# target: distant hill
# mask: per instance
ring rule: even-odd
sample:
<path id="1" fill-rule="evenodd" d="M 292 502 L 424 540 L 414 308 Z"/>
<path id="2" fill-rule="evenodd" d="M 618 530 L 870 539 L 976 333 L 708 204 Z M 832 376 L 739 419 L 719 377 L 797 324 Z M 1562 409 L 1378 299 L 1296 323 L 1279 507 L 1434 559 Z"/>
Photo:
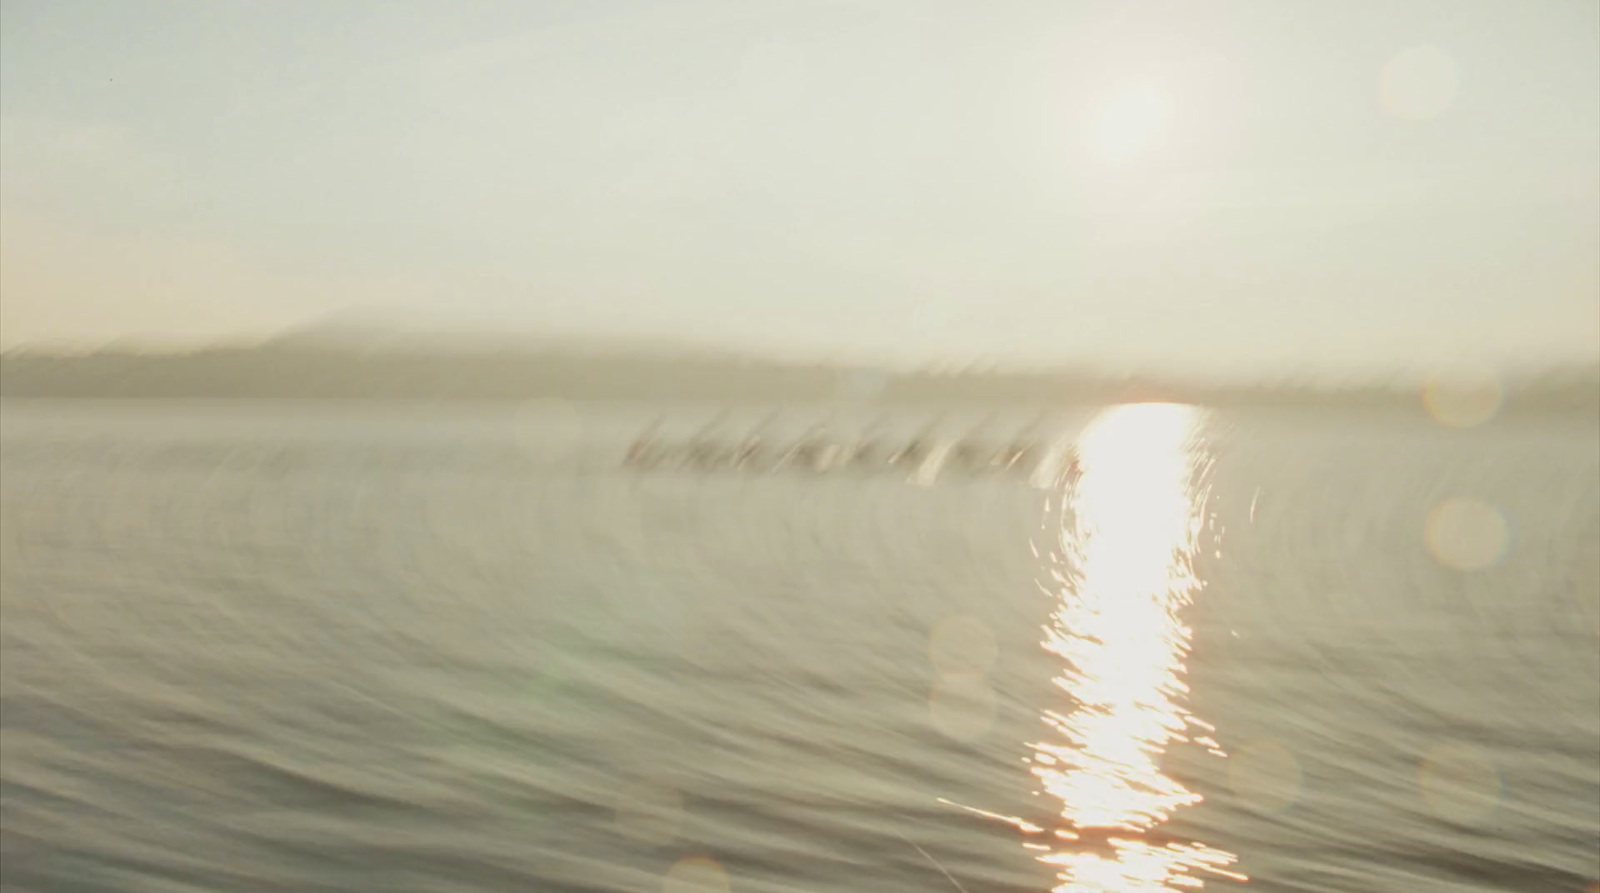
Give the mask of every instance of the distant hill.
<path id="1" fill-rule="evenodd" d="M 888 372 L 864 366 L 803 364 L 689 347 L 579 342 L 429 344 L 420 339 L 374 339 L 318 333 L 292 336 L 255 346 L 221 347 L 178 353 L 149 353 L 115 348 L 85 354 L 16 350 L 0 355 L 0 396 L 44 398 L 266 398 L 380 400 L 517 400 L 555 397 L 579 400 L 829 401 L 858 399 L 895 403 L 1057 404 L 1158 399 L 1222 404 L 1417 405 L 1415 389 L 1390 387 L 1321 388 L 1283 384 L 1255 387 L 1210 387 L 1171 382 L 1102 379 L 1082 374 L 1046 372 Z M 1506 384 L 1507 408 L 1547 411 L 1600 411 L 1599 365 L 1526 376 Z"/>
<path id="2" fill-rule="evenodd" d="M 0 395 L 41 397 L 185 398 L 462 399 L 494 400 L 557 397 L 576 399 L 652 399 L 677 397 L 809 399 L 833 395 L 845 370 L 780 364 L 730 356 L 609 352 L 596 348 L 469 349 L 425 350 L 416 346 L 357 347 L 298 339 L 245 348 L 216 348 L 184 353 L 146 354 L 112 349 L 80 356 L 12 351 L 0 357 Z"/>

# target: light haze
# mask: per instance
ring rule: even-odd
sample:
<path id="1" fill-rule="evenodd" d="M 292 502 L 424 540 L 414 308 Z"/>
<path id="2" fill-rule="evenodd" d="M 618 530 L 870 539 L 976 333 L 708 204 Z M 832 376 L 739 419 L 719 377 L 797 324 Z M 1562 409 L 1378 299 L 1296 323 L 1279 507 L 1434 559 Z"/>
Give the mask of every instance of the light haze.
<path id="1" fill-rule="evenodd" d="M 331 319 L 461 331 L 663 338 L 768 349 L 789 355 L 1135 367 L 1225 375 L 1294 370 L 1346 374 L 1458 364 L 1592 361 L 1600 352 L 1600 5 L 1592 2 L 1231 2 L 1206 4 L 842 2 L 312 3 L 5 2 L 0 57 L 0 339 L 5 344 L 181 343 L 270 334 Z"/>

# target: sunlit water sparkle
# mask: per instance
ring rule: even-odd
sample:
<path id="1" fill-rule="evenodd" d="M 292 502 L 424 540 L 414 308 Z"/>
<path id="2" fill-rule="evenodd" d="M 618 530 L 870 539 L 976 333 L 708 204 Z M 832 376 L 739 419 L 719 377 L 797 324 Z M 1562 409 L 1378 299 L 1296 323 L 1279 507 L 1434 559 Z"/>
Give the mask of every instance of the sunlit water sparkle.
<path id="1" fill-rule="evenodd" d="M 1204 870 L 1239 879 L 1243 877 L 1226 869 L 1236 857 L 1197 843 L 1155 842 L 1143 838 L 1181 808 L 1199 803 L 1202 797 L 1162 771 L 1161 760 L 1170 744 L 1190 740 L 1190 727 L 1212 731 L 1185 709 L 1185 660 L 1191 635 L 1178 614 L 1200 587 L 1189 564 L 1204 526 L 1203 500 L 1196 497 L 1204 469 L 1196 408 L 1170 404 L 1134 404 L 1112 408 L 1095 419 L 1079 439 L 1080 476 L 1068 498 L 1070 524 L 1063 528 L 1061 545 L 1069 567 L 1042 645 L 1064 662 L 1054 683 L 1070 697 L 1070 710 L 1045 709 L 1043 716 L 1054 738 L 1033 745 L 1032 770 L 1046 793 L 1060 802 L 1059 844 L 1037 857 L 1058 870 L 1056 893 L 1100 891 L 1161 891 L 1204 884 L 1192 873 Z"/>
<path id="2" fill-rule="evenodd" d="M 1254 890 L 1579 893 L 1600 877 L 1600 428 L 1592 418 L 1503 413 L 1468 429 L 1368 410 L 1209 408 L 1190 419 L 1186 528 L 1131 496 L 1105 499 L 1100 546 L 1135 522 L 1192 544 L 1193 603 L 1137 616 L 1183 649 L 1153 648 L 1160 702 L 1194 713 L 1151 763 L 1206 800 L 1111 829 L 1074 822 L 1022 761 L 1034 740 L 1071 746 L 1040 714 L 1091 720 L 1052 678 L 1077 669 L 1040 645 L 1041 625 L 1088 581 L 1076 554 L 1075 484 L 1041 491 L 1009 477 L 944 475 L 927 488 L 878 474 L 642 472 L 617 466 L 637 433 L 672 407 L 443 407 L 280 404 L 0 404 L 0 889 L 118 893 L 336 891 L 684 891 L 892 893 L 1133 889 L 1240 888 L 1168 849 L 1204 845 L 1234 854 Z M 1138 466 L 1123 494 L 1173 492 L 1179 471 L 1150 474 L 1181 438 L 1119 423 L 1083 494 L 1116 492 L 1114 468 Z M 1081 432 L 1098 409 L 1082 407 L 1041 426 Z M 884 436 L 925 430 L 921 411 L 887 418 Z M 1465 499 L 1481 508 L 1450 523 L 1438 508 Z M 1106 569 L 1144 572 L 1107 547 Z M 1031 412 L 994 421 L 997 430 L 1022 430 Z M 979 821 L 950 802 L 993 809 Z M 1116 690 L 1137 702 L 1131 671 Z"/>

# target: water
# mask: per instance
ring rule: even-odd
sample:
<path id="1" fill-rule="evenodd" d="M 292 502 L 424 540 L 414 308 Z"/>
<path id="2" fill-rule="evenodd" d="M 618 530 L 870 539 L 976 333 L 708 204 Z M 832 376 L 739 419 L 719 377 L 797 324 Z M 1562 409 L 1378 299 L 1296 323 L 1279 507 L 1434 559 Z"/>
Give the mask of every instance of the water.
<path id="1" fill-rule="evenodd" d="M 1135 424 L 1084 470 L 1092 506 L 1012 480 L 947 477 L 925 488 L 885 475 L 752 475 L 625 472 L 614 461 L 655 410 L 160 405 L 10 403 L 0 411 L 0 887 L 21 891 L 854 891 L 1180 889 L 1170 877 L 1138 882 L 1127 839 L 1227 855 L 1248 883 L 1195 869 L 1208 888 L 1301 891 L 1581 891 L 1600 877 L 1600 438 L 1592 419 L 1504 420 L 1464 432 L 1385 415 L 1203 414 L 1183 439 Z M 1139 834 L 1103 827 L 1142 813 L 1147 784 L 1172 794 Z M 1036 775 L 1050 752 L 1076 762 L 1076 775 Z M 1094 747 L 1074 748 L 1065 731 L 1095 729 Z M 1102 866 L 1048 864 L 1052 850 Z M 1048 628 L 1074 645 L 1046 651 Z"/>

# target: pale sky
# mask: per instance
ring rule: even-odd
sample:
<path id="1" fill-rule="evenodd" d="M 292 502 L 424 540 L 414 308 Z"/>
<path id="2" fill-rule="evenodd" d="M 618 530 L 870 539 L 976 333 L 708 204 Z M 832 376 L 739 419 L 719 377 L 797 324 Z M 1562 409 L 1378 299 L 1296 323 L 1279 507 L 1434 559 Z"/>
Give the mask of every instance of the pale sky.
<path id="1" fill-rule="evenodd" d="M 1211 372 L 1299 369 L 1353 371 L 1481 361 L 1591 360 L 1600 355 L 1600 4 L 1589 0 L 1350 0 L 1166 3 L 723 0 L 546 2 L 188 2 L 4 0 L 0 30 L 0 343 L 254 337 L 332 317 L 454 329 L 667 337 L 811 355 L 1132 366 Z"/>

